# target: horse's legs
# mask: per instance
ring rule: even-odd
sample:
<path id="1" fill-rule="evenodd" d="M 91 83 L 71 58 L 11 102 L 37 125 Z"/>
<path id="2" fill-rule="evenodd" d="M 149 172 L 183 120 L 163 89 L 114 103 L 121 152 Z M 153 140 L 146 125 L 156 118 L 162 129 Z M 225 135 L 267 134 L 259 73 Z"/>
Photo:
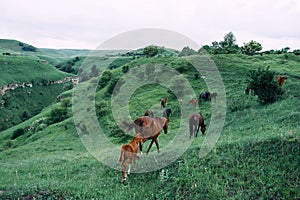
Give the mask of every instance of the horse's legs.
<path id="1" fill-rule="evenodd" d="M 153 139 L 152 139 L 150 144 L 146 153 L 147 156 L 151 148 L 154 141 Z"/>
<path id="2" fill-rule="evenodd" d="M 122 177 L 121 181 L 123 184 L 126 180 L 127 175 L 126 174 L 126 167 L 127 163 L 125 162 L 123 162 L 122 165 Z"/>
<path id="3" fill-rule="evenodd" d="M 155 143 L 159 154 L 159 151 L 160 153 L 158 141 L 156 137 L 154 141 Z"/>
<path id="4" fill-rule="evenodd" d="M 130 175 L 131 164 L 128 165 L 128 170 L 127 175 Z"/>

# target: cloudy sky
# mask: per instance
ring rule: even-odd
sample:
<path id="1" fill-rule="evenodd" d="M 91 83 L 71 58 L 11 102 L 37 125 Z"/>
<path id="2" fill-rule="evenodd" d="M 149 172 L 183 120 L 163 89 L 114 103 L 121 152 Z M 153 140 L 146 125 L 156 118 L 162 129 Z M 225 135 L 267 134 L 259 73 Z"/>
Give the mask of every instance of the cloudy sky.
<path id="1" fill-rule="evenodd" d="M 262 44 L 263 50 L 272 49 L 280 49 L 287 46 L 293 49 L 300 49 L 300 28 L 299 24 L 300 14 L 300 4 L 298 0 L 192 0 L 183 0 L 179 1 L 173 0 L 83 0 L 53 0 L 49 1 L 37 0 L 28 0 L 24 1 L 14 0 L 1 0 L 0 5 L 1 9 L 0 16 L 0 38 L 20 40 L 40 48 L 73 48 L 80 49 L 84 48 L 93 49 L 112 37 L 125 32 L 143 28 L 154 28 L 165 29 L 177 32 L 186 36 L 200 45 L 209 44 L 213 41 L 222 41 L 224 36 L 229 32 L 233 32 L 239 45 L 254 40 Z"/>

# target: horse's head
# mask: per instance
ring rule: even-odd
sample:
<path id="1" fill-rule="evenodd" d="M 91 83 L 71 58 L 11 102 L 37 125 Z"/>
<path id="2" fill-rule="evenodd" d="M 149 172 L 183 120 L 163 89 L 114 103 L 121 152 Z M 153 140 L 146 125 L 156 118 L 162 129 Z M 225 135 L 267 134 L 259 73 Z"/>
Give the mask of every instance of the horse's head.
<path id="1" fill-rule="evenodd" d="M 138 144 L 139 143 L 143 144 L 143 138 L 141 134 L 139 133 L 138 132 L 134 138 L 135 142 Z"/>
<path id="2" fill-rule="evenodd" d="M 168 132 L 168 125 L 169 119 L 165 118 L 164 117 L 165 121 L 163 128 L 165 134 L 169 133 Z"/>

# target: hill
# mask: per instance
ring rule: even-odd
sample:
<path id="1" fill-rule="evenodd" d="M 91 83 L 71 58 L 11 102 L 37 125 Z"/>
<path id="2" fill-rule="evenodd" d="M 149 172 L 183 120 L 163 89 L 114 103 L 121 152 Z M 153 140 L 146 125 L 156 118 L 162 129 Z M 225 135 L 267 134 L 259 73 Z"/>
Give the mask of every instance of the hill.
<path id="1" fill-rule="evenodd" d="M 300 66 L 299 57 L 291 54 L 287 56 L 279 55 L 248 56 L 236 54 L 210 56 L 221 74 L 226 90 L 226 117 L 223 129 L 219 139 L 212 152 L 203 158 L 199 158 L 199 152 L 205 138 L 201 135 L 191 141 L 191 144 L 183 155 L 162 169 L 150 172 L 130 175 L 127 185 L 120 184 L 121 172 L 105 165 L 95 159 L 83 144 L 84 138 L 91 137 L 85 124 L 78 126 L 87 134 L 79 137 L 75 128 L 72 110 L 72 91 L 65 92 L 61 101 L 53 104 L 34 117 L 0 133 L 1 148 L 0 161 L 0 198 L 39 198 L 68 199 L 74 198 L 83 199 L 244 199 L 299 199 L 299 193 L 300 133 L 300 103 L 299 98 L 300 78 Z M 96 111 L 83 103 L 82 107 L 75 107 L 76 111 L 85 113 L 96 112 L 98 120 L 108 140 L 119 147 L 129 141 L 130 137 L 122 132 L 115 124 L 111 106 L 111 95 L 117 80 L 135 67 L 139 78 L 145 79 L 144 74 L 139 72 L 140 66 L 147 66 L 151 75 L 151 66 L 166 66 L 180 72 L 189 82 L 197 95 L 208 88 L 204 81 L 182 57 L 171 56 L 142 57 L 115 61 L 116 66 L 97 82 L 95 78 L 83 83 L 81 87 L 94 92 L 93 86 L 97 85 L 95 97 L 83 94 L 81 98 L 95 99 Z M 163 96 L 168 98 L 167 106 L 171 106 L 172 112 L 168 134 L 159 136 L 160 154 L 166 155 L 167 150 L 176 151 L 183 147 L 180 142 L 170 145 L 178 137 L 182 137 L 182 133 L 177 133 L 181 125 L 187 128 L 186 122 L 180 125 L 181 107 L 184 102 L 180 102 L 174 93 L 164 86 L 153 84 L 146 84 L 128 92 L 132 93 L 128 106 L 130 115 L 133 119 L 143 114 L 146 109 L 152 108 L 160 114 L 159 99 Z M 278 74 L 284 75 L 288 78 L 282 88 L 286 91 L 279 101 L 265 105 L 258 103 L 256 96 L 245 96 L 244 91 L 247 81 L 247 74 L 249 70 L 267 66 Z M 211 119 L 213 101 L 200 103 L 200 109 L 209 130 Z M 143 165 L 157 155 L 156 148 L 152 148 L 149 156 L 144 155 L 136 165 Z M 55 121 L 58 111 L 67 111 L 66 117 Z M 101 141 L 93 140 L 92 144 L 100 146 Z M 175 79 L 175 89 L 181 85 Z M 104 158 L 114 153 L 99 155 Z M 110 63 L 110 60 L 103 59 L 102 62 Z M 98 60 L 97 66 L 102 70 Z M 119 153 L 118 147 L 114 155 Z M 171 81 L 175 77 L 169 77 Z M 116 161 L 115 165 L 120 169 Z"/>
<path id="2" fill-rule="evenodd" d="M 63 80 L 67 77 L 75 76 L 74 74 L 66 73 L 59 70 L 47 60 L 40 58 L 41 52 L 37 48 L 33 51 L 24 50 L 24 47 L 30 47 L 32 46 L 15 40 L 0 40 L 0 87 L 1 91 L 0 100 L 1 104 L 0 123 L 0 130 L 3 130 L 19 123 L 37 114 L 45 107 L 54 101 L 59 94 L 67 89 L 70 89 L 70 83 L 65 82 L 61 84 L 56 84 L 58 80 Z"/>

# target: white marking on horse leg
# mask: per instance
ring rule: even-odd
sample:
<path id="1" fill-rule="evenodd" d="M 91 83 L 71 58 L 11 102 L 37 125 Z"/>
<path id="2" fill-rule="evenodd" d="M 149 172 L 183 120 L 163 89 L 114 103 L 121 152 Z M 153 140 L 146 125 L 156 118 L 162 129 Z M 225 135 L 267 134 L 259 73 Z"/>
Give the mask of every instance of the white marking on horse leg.
<path id="1" fill-rule="evenodd" d="M 128 174 L 127 172 L 128 176 L 130 174 L 131 164 L 129 164 L 128 167 Z"/>

